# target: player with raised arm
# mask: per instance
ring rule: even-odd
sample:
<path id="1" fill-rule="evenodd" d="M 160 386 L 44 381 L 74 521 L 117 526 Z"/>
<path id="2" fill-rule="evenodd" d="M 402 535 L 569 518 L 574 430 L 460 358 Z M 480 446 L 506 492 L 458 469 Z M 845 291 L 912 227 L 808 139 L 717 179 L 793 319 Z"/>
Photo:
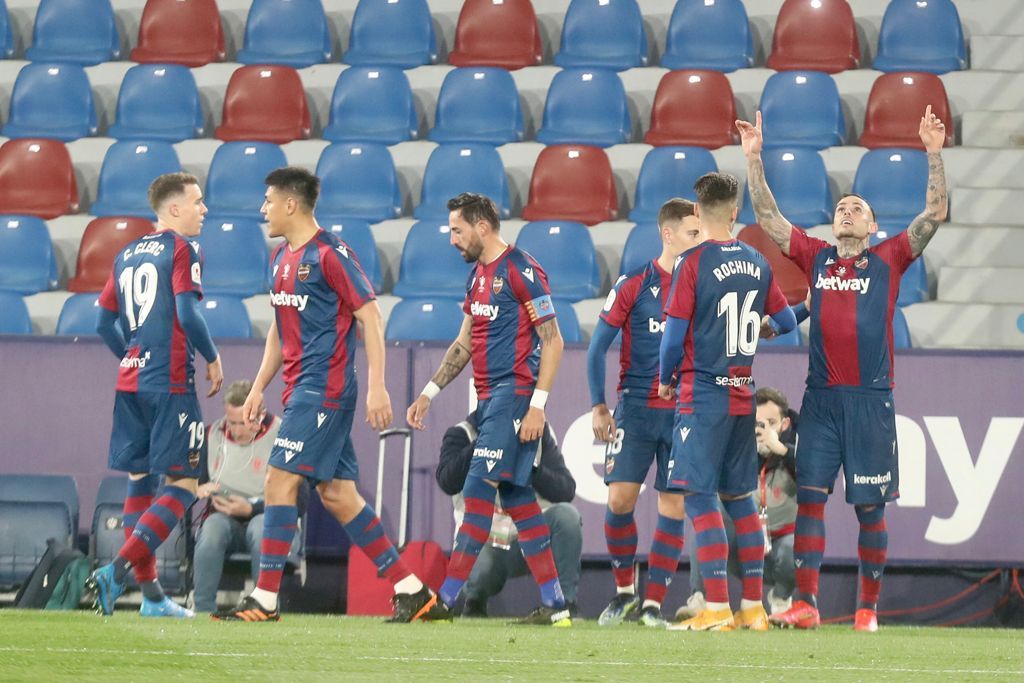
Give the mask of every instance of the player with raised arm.
<path id="1" fill-rule="evenodd" d="M 472 361 L 478 404 L 478 436 L 464 490 L 465 516 L 459 529 L 440 596 L 449 608 L 454 604 L 489 534 L 497 496 L 517 527 L 523 555 L 540 590 L 542 604 L 521 622 L 542 625 L 571 626 L 550 546 L 550 532 L 530 483 L 545 422 L 544 407 L 562 356 L 563 345 L 545 273 L 532 257 L 502 240 L 496 206 L 491 199 L 475 193 L 463 193 L 448 202 L 451 242 L 468 263 L 475 263 L 468 276 L 464 306 L 465 317 L 459 335 L 445 354 L 440 367 L 407 411 L 407 424 L 421 430 L 432 399 Z"/>
<path id="2" fill-rule="evenodd" d="M 757 487 L 758 461 L 755 431 L 755 391 L 751 370 L 764 314 L 769 314 L 774 332 L 788 332 L 797 323 L 762 254 L 731 236 L 737 212 L 738 181 L 731 175 L 711 172 L 698 179 L 695 188 L 698 198 L 696 212 L 705 242 L 688 252 L 676 272 L 666 311 L 665 329 L 660 347 L 659 396 L 677 401 L 667 489 L 684 493 L 686 511 L 693 523 L 707 599 L 707 609 L 671 628 L 685 630 L 768 629 L 767 615 L 762 604 L 764 533 L 751 493 Z M 727 577 L 728 543 L 717 496 L 734 522 L 743 586 L 741 608 L 734 615 L 730 608 Z"/>
<path id="3" fill-rule="evenodd" d="M 798 593 L 791 609 L 771 619 L 782 627 L 815 628 L 821 623 L 816 603 L 820 567 L 825 545 L 824 508 L 841 465 L 844 472 L 847 502 L 853 505 L 860 524 L 858 544 L 860 586 L 854 629 L 877 631 L 877 605 L 889 539 L 883 509 L 899 495 L 898 449 L 893 397 L 894 369 L 892 321 L 902 274 L 922 252 L 947 214 L 948 203 L 941 149 L 945 139 L 945 126 L 928 107 L 920 121 L 919 136 L 927 151 L 929 169 L 925 209 L 912 222 L 907 230 L 871 247 L 869 237 L 878 230 L 871 207 L 860 195 L 844 195 L 836 206 L 832 228 L 837 246 L 812 238 L 790 224 L 780 212 L 767 185 L 760 156 L 763 141 L 760 111 L 753 123 L 737 121 L 747 162 L 750 195 L 759 223 L 780 248 L 805 273 L 811 288 L 809 369 L 799 428 L 801 456 L 797 466 L 798 508 L 794 547 Z"/>
<path id="4" fill-rule="evenodd" d="M 159 585 L 154 554 L 194 501 L 201 459 L 206 449 L 205 430 L 194 385 L 194 354 L 197 349 L 208 362 L 209 397 L 219 391 L 223 378 L 221 360 L 197 305 L 202 296 L 202 263 L 198 244 L 190 239 L 200 235 L 206 208 L 197 178 L 184 172 L 159 175 L 149 186 L 148 201 L 157 216 L 156 231 L 129 244 L 115 259 L 112 271 L 99 297 L 98 333 L 120 362 L 109 452 L 109 468 L 130 473 L 122 520 L 126 540 L 114 561 L 95 570 L 85 584 L 95 598 L 94 607 L 102 614 L 111 615 L 117 598 L 123 593 L 128 570 L 132 569 L 143 593 L 141 616 L 193 617 L 193 613 L 167 598 Z M 155 500 L 160 475 L 167 479 L 162 494 Z"/>
<path id="5" fill-rule="evenodd" d="M 658 397 L 658 355 L 662 336 L 664 308 L 668 298 L 673 267 L 679 255 L 700 243 L 700 232 L 692 201 L 676 198 L 662 205 L 657 221 L 663 246 L 660 255 L 620 278 L 609 293 L 591 340 L 587 357 L 594 437 L 606 443 L 605 470 L 608 498 L 604 527 L 617 593 L 599 617 L 599 625 L 618 625 L 641 605 L 635 593 L 634 563 L 638 543 L 634 509 L 643 483 L 653 461 L 657 466 L 655 487 L 658 492 L 658 518 L 649 556 L 649 574 L 638 622 L 646 626 L 661 627 L 668 625 L 661 615 L 661 605 L 678 564 L 683 545 L 685 511 L 682 495 L 667 491 L 668 465 L 672 443 L 673 401 Z M 605 356 L 619 330 L 622 335 L 618 397 L 614 415 L 609 411 L 605 397 Z"/>
<path id="6" fill-rule="evenodd" d="M 321 229 L 313 216 L 320 185 L 319 178 L 302 168 L 286 167 L 269 173 L 262 210 L 271 236 L 285 238 L 273 253 L 271 301 L 276 313 L 268 333 L 262 363 L 243 407 L 243 415 L 253 425 L 262 418 L 264 407 L 263 392 L 283 364 L 285 410 L 270 458 L 265 488 L 265 511 L 260 570 L 255 589 L 234 608 L 212 614 L 215 620 L 275 621 L 280 618 L 278 594 L 286 560 L 298 524 L 297 493 L 304 477 L 315 481 L 323 505 L 341 523 L 354 544 L 361 548 L 395 588 L 393 622 L 412 622 L 436 610 L 437 598 L 406 566 L 384 532 L 380 520 L 357 491 L 358 465 L 350 435 L 357 399 L 355 368 L 356 321 L 362 326 L 368 363 L 366 405 L 368 424 L 379 432 L 392 422 L 392 406 L 385 385 L 385 350 L 381 314 L 372 288 L 351 248 L 338 237 Z"/>

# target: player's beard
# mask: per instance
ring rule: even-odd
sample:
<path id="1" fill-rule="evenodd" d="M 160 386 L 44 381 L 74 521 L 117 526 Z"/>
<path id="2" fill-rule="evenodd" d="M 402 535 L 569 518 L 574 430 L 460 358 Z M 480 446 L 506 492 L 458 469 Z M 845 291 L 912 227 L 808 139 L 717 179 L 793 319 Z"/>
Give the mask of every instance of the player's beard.
<path id="1" fill-rule="evenodd" d="M 464 249 L 462 248 L 458 248 L 462 256 L 467 263 L 472 263 L 478 260 L 483 250 L 483 246 L 481 242 L 477 241 L 476 243 L 470 244 Z"/>

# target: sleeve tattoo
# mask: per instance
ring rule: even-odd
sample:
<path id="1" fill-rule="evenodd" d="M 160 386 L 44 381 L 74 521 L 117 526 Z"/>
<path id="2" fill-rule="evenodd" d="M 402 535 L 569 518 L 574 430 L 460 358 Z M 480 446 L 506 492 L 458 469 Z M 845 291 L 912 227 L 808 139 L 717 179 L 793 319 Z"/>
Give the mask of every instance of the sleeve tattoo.
<path id="1" fill-rule="evenodd" d="M 788 253 L 792 228 L 791 224 L 781 213 L 766 181 L 763 163 L 760 158 L 748 160 L 748 183 L 751 201 L 758 222 L 771 239 L 781 248 L 783 252 Z"/>
<path id="2" fill-rule="evenodd" d="M 444 387 L 457 377 L 470 360 L 471 356 L 470 350 L 463 345 L 459 338 L 448 349 L 442 361 L 440 366 L 433 376 L 432 381 L 440 387 Z"/>
<path id="3" fill-rule="evenodd" d="M 928 153 L 929 174 L 925 210 L 915 218 L 908 228 L 908 237 L 913 254 L 917 256 L 921 254 L 937 230 L 939 223 L 946 219 L 948 207 L 948 199 L 944 166 L 940 153 Z"/>
<path id="4" fill-rule="evenodd" d="M 540 324 L 537 328 L 537 333 L 541 340 L 542 344 L 546 344 L 552 341 L 555 337 L 559 335 L 559 331 L 556 318 L 552 318 Z"/>

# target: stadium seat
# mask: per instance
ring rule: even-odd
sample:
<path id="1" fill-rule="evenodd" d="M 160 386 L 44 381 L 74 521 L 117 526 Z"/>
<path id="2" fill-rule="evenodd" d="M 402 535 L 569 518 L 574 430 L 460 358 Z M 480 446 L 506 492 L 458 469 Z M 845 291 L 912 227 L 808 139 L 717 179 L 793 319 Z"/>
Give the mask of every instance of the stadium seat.
<path id="1" fill-rule="evenodd" d="M 561 335 L 564 342 L 568 344 L 578 344 L 584 341 L 582 332 L 577 314 L 570 301 L 554 298 L 553 303 L 556 313 L 556 317 Z"/>
<path id="2" fill-rule="evenodd" d="M 424 171 L 420 204 L 414 209 L 414 216 L 418 219 L 448 219 L 447 200 L 463 192 L 475 192 L 490 197 L 497 205 L 500 218 L 508 218 L 510 214 L 510 199 L 508 183 L 501 157 L 495 147 L 482 144 L 448 144 L 437 146 L 431 153 Z"/>
<path id="3" fill-rule="evenodd" d="M 861 159 L 853 182 L 853 192 L 865 198 L 873 210 L 876 221 L 882 230 L 897 232 L 906 228 L 909 224 L 925 207 L 928 171 L 926 154 L 922 151 L 902 148 L 869 150 Z"/>
<path id="4" fill-rule="evenodd" d="M 790 305 L 795 305 L 805 300 L 808 290 L 807 278 L 796 264 L 784 255 L 776 243 L 766 234 L 761 226 L 755 223 L 746 226 L 738 233 L 738 239 L 756 249 L 768 260 L 777 283 Z"/>
<path id="5" fill-rule="evenodd" d="M 215 138 L 227 141 L 260 141 L 281 144 L 309 137 L 311 130 L 310 115 L 304 87 L 297 71 L 292 67 L 277 65 L 252 65 L 240 67 L 232 74 L 227 87 L 223 107 L 222 124 L 216 128 Z"/>
<path id="6" fill-rule="evenodd" d="M 412 91 L 405 73 L 398 67 L 354 67 L 343 70 L 335 86 L 330 108 L 330 124 L 324 129 L 322 137 L 330 141 L 359 142 L 373 142 L 390 145 L 418 138 L 419 121 Z"/>
<path id="7" fill-rule="evenodd" d="M 548 90 L 543 115 L 543 125 L 536 135 L 537 141 L 547 145 L 558 144 L 585 144 L 603 147 L 630 142 L 632 135 L 632 126 L 624 87 L 620 78 L 615 72 L 604 69 L 573 69 L 563 70 L 555 75 Z"/>
<path id="8" fill-rule="evenodd" d="M 77 530 L 79 517 L 79 498 L 77 486 L 73 477 L 69 475 L 45 474 L 6 474 L 0 474 L 0 500 L 15 502 L 40 502 L 61 504 L 67 509 L 73 530 Z M 12 453 L 6 457 L 12 457 Z"/>
<path id="9" fill-rule="evenodd" d="M 198 306 L 206 322 L 211 336 L 215 338 L 248 339 L 253 337 L 251 321 L 245 305 L 241 298 L 228 295 L 213 294 L 205 297 Z"/>
<path id="10" fill-rule="evenodd" d="M 802 346 L 802 336 L 799 328 L 795 328 L 789 332 L 779 335 L 769 339 L 758 339 L 758 347 L 766 346 L 781 347 Z"/>
<path id="11" fill-rule="evenodd" d="M 635 222 L 646 221 L 656 221 L 660 208 L 669 198 L 680 197 L 695 201 L 694 184 L 702 175 L 719 170 L 714 158 L 708 150 L 697 147 L 661 147 L 650 150 L 645 157 L 637 180 L 634 206 L 629 215 L 629 219 Z"/>
<path id="12" fill-rule="evenodd" d="M 286 156 L 279 146 L 266 142 L 226 142 L 217 148 L 210 163 L 204 200 L 210 212 L 220 218 L 239 218 L 258 221 L 263 220 L 260 211 L 266 187 L 263 181 L 271 171 L 288 165 Z"/>
<path id="13" fill-rule="evenodd" d="M 334 233 L 346 242 L 354 252 L 364 272 L 369 279 L 375 291 L 381 292 L 383 278 L 380 260 L 377 251 L 376 242 L 369 223 L 365 220 L 341 218 L 335 219 L 331 217 L 318 214 L 317 219 L 324 230 Z"/>
<path id="14" fill-rule="evenodd" d="M 648 65 L 648 45 L 642 15 L 636 0 L 572 0 L 563 19 L 560 49 L 554 60 L 556 65 L 566 67 L 604 68 L 621 70 Z"/>
<path id="15" fill-rule="evenodd" d="M 5 141 L 0 148 L 0 214 L 26 214 L 48 219 L 63 215 L 77 213 L 79 208 L 78 192 L 74 169 L 67 148 L 60 141 L 44 139 L 18 139 Z"/>
<path id="16" fill-rule="evenodd" d="M 96 329 L 99 317 L 98 293 L 83 293 L 73 295 L 66 299 L 61 309 L 56 326 L 56 334 L 70 336 L 99 336 Z"/>
<path id="17" fill-rule="evenodd" d="M 904 313 L 897 307 L 893 312 L 893 344 L 895 349 L 909 349 L 913 347 L 910 330 Z"/>
<path id="18" fill-rule="evenodd" d="M 732 88 L 724 74 L 713 71 L 670 71 L 663 76 L 658 86 L 652 108 L 651 125 L 644 139 L 646 143 L 657 146 L 679 145 L 705 147 L 711 149 L 740 143 L 735 126 L 737 115 Z"/>
<path id="19" fill-rule="evenodd" d="M 25 58 L 34 62 L 73 62 L 85 65 L 94 65 L 103 62 L 118 60 L 120 56 L 120 41 L 113 9 L 109 0 L 41 0 L 36 11 L 33 32 L 32 45 L 26 49 Z"/>
<path id="20" fill-rule="evenodd" d="M 580 222 L 589 225 L 615 219 L 618 213 L 618 199 L 611 167 L 608 157 L 602 149 L 596 147 L 569 145 L 550 145 L 541 151 L 535 163 L 531 178 L 528 204 L 523 208 L 522 218 L 529 221 L 538 220 L 564 220 Z"/>
<path id="21" fill-rule="evenodd" d="M 877 54 L 872 65 L 874 69 L 885 72 L 913 71 L 939 73 L 965 69 L 967 64 L 965 42 L 959 15 L 955 4 L 950 0 L 892 0 L 886 8 L 880 29 Z"/>
<path id="22" fill-rule="evenodd" d="M 492 0 L 466 0 L 463 4 L 455 31 L 454 46 L 448 57 L 449 63 L 459 67 L 475 66 L 480 67 L 488 66 L 509 69 L 517 69 L 541 64 L 543 56 L 541 38 L 534 9 L 530 0 L 518 0 L 511 2 L 496 2 Z M 501 31 L 493 30 L 500 25 Z"/>
<path id="23" fill-rule="evenodd" d="M 766 180 L 783 215 L 796 226 L 809 227 L 824 223 L 831 223 L 834 207 L 827 172 L 821 155 L 815 150 L 800 148 L 771 148 L 762 151 Z M 745 186 L 743 207 L 737 219 L 739 223 L 750 224 L 757 222 L 749 196 L 749 187 Z"/>
<path id="24" fill-rule="evenodd" d="M 432 341 L 449 343 L 458 336 L 465 316 L 463 312 L 461 299 L 453 298 L 408 298 L 398 302 L 390 312 L 385 331 L 385 340 L 390 341 Z"/>
<path id="25" fill-rule="evenodd" d="M 321 194 L 316 208 L 325 215 L 339 216 L 362 219 L 373 222 L 402 216 L 402 201 L 397 174 L 390 152 L 384 145 L 368 143 L 333 143 L 322 151 L 315 173 L 321 178 Z"/>
<path id="26" fill-rule="evenodd" d="M 5 59 L 9 59 L 13 57 L 16 45 L 13 34 L 12 25 L 8 13 L 5 0 L 0 0 L 0 58 Z"/>
<path id="27" fill-rule="evenodd" d="M 11 590 L 22 584 L 30 575 L 47 549 L 47 539 L 53 538 L 68 546 L 73 545 L 74 533 L 67 507 L 60 503 L 11 501 L 0 498 L 0 589 Z"/>
<path id="28" fill-rule="evenodd" d="M 597 258 L 592 239 L 586 226 L 576 222 L 538 221 L 525 224 L 517 235 L 516 246 L 533 256 L 547 274 L 549 286 L 554 296 L 573 302 L 598 296 L 601 282 Z"/>
<path id="29" fill-rule="evenodd" d="M 899 294 L 897 300 L 897 306 L 902 307 L 928 301 L 930 297 L 926 265 L 923 258 L 919 258 L 912 262 L 901 278 Z"/>
<path id="30" fill-rule="evenodd" d="M 768 79 L 762 92 L 759 109 L 762 113 L 765 147 L 809 147 L 817 149 L 843 145 L 846 127 L 838 89 L 832 77 L 825 73 L 810 71 L 785 71 L 773 75 Z"/>
<path id="31" fill-rule="evenodd" d="M 666 49 L 661 59 L 661 66 L 674 70 L 697 69 L 728 72 L 753 66 L 754 54 L 752 33 L 750 29 L 747 13 L 742 0 L 678 0 L 672 13 L 668 29 Z"/>
<path id="32" fill-rule="evenodd" d="M 57 264 L 51 237 L 46 223 L 40 218 L 33 216 L 0 215 L 0 290 L 10 291 L 23 295 L 30 295 L 56 288 L 58 281 Z"/>
<path id="33" fill-rule="evenodd" d="M 860 47 L 853 13 L 847 0 L 785 0 L 776 19 L 771 52 L 767 61 L 768 68 L 778 71 L 793 70 L 822 71 L 830 74 L 857 68 L 860 58 Z"/>
<path id="34" fill-rule="evenodd" d="M 947 125 L 945 146 L 953 146 L 954 124 L 945 88 L 940 77 L 930 73 L 891 73 L 879 76 L 872 86 L 866 107 L 864 127 L 859 145 L 873 149 L 883 147 L 904 147 L 924 149 L 918 133 L 920 119 L 928 105 L 932 105 L 932 112 Z"/>
<path id="35" fill-rule="evenodd" d="M 450 229 L 445 221 L 419 221 L 412 226 L 406 238 L 403 248 L 398 279 L 392 293 L 403 298 L 428 296 L 462 298 L 466 295 L 466 283 L 470 268 L 456 248 L 451 244 Z"/>
<path id="36" fill-rule="evenodd" d="M 448 72 L 439 91 L 434 126 L 428 136 L 430 140 L 441 143 L 482 143 L 496 145 L 522 141 L 524 133 L 524 121 L 517 88 L 511 74 L 503 69 L 491 67 L 457 68 Z"/>
<path id="37" fill-rule="evenodd" d="M 268 287 L 267 276 L 269 265 L 268 251 L 263 233 L 258 222 L 252 218 L 229 218 L 207 215 L 201 234 L 195 239 L 200 245 L 204 262 L 202 284 L 204 293 L 245 297 L 267 292 Z"/>
<path id="38" fill-rule="evenodd" d="M 225 56 L 225 42 L 219 10 L 215 0 L 192 0 L 185 2 L 178 0 L 147 0 L 141 17 L 138 35 L 138 46 L 131 51 L 130 60 L 142 63 L 171 63 L 191 67 L 198 67 L 209 63 L 222 61 Z"/>
<path id="39" fill-rule="evenodd" d="M 406 69 L 436 62 L 438 51 L 432 16 L 426 0 L 360 0 L 352 20 L 348 48 L 342 61 L 352 65 L 379 66 L 395 66 Z"/>
<path id="40" fill-rule="evenodd" d="M 83 67 L 77 64 L 61 63 L 29 63 L 22 68 L 17 77 L 11 96 L 9 119 L 3 128 L 3 135 L 12 138 L 43 137 L 69 142 L 82 137 L 93 136 L 97 131 L 97 116 L 89 80 Z"/>
<path id="41" fill-rule="evenodd" d="M 31 319 L 26 304 L 19 294 L 0 290 L 0 335 L 5 334 L 28 335 L 33 333 Z"/>
<path id="42" fill-rule="evenodd" d="M 113 144 L 107 151 L 100 171 L 97 196 L 90 208 L 90 213 L 95 216 L 138 216 L 155 220 L 155 215 L 148 203 L 148 187 L 156 177 L 165 173 L 182 171 L 174 146 L 166 142 L 121 141 Z"/>
<path id="43" fill-rule="evenodd" d="M 116 121 L 107 129 L 107 136 L 122 140 L 129 139 L 162 140 L 174 143 L 188 139 L 202 137 L 204 133 L 204 114 L 195 80 L 190 70 L 182 65 L 164 64 L 157 65 L 139 64 L 128 70 L 121 84 L 117 102 Z"/>
<path id="44" fill-rule="evenodd" d="M 332 60 L 332 40 L 328 23 L 321 0 L 255 0 L 250 7 L 245 27 L 244 46 L 237 54 L 236 61 L 245 64 L 278 64 L 301 68 L 328 62 Z"/>
<path id="45" fill-rule="evenodd" d="M 620 262 L 619 274 L 624 275 L 642 266 L 660 255 L 663 246 L 658 225 L 655 221 L 639 222 L 631 229 L 624 245 Z"/>
<path id="46" fill-rule="evenodd" d="M 86 227 L 79 246 L 77 258 L 76 273 L 68 283 L 67 290 L 73 292 L 97 292 L 101 291 L 110 275 L 113 262 L 119 251 L 133 241 L 154 230 L 153 222 L 143 218 L 113 216 L 92 219 Z"/>

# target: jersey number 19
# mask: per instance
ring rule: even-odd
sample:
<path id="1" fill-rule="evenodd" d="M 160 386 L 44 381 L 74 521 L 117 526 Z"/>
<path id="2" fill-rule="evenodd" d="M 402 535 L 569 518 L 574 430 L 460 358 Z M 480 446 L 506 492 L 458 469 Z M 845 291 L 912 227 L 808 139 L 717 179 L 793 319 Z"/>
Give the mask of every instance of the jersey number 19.
<path id="1" fill-rule="evenodd" d="M 158 280 L 158 272 L 154 264 L 144 263 L 136 267 L 126 267 L 120 274 L 119 281 L 125 304 L 125 313 L 131 330 L 135 330 L 143 324 L 151 311 L 156 299 Z M 136 314 L 136 306 L 139 310 Z"/>

